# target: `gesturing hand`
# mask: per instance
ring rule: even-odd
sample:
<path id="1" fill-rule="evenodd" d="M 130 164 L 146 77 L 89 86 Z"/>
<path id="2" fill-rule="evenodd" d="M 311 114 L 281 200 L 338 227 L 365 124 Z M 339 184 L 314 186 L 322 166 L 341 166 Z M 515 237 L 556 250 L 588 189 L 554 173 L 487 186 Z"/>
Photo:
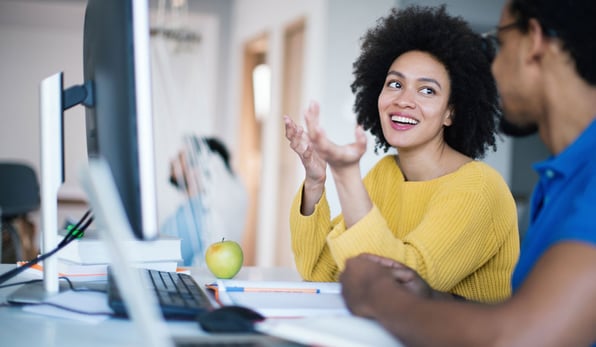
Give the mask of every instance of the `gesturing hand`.
<path id="1" fill-rule="evenodd" d="M 179 150 L 177 157 L 170 162 L 170 182 L 184 191 L 188 197 L 192 197 L 198 194 L 200 190 L 200 175 L 197 170 L 199 170 L 188 162 L 190 161 L 188 150 Z"/>
<path id="2" fill-rule="evenodd" d="M 364 131 L 361 126 L 357 127 L 355 133 L 356 141 L 353 143 L 339 146 L 328 139 L 324 131 L 319 124 L 319 105 L 313 102 L 305 113 L 305 118 L 309 139 L 318 155 L 332 167 L 338 169 L 342 167 L 351 165 L 358 164 L 360 159 L 366 151 L 366 137 Z"/>
<path id="3" fill-rule="evenodd" d="M 314 149 L 310 140 L 303 128 L 295 123 L 292 119 L 287 116 L 284 116 L 285 126 L 285 136 L 290 142 L 290 146 L 298 155 L 305 169 L 306 179 L 316 183 L 324 183 L 326 176 L 326 163 L 317 153 Z M 312 112 L 316 112 L 318 115 L 318 105 L 311 105 L 305 113 Z M 316 111 L 312 109 L 316 107 Z"/>
<path id="4" fill-rule="evenodd" d="M 306 172 L 300 211 L 304 215 L 310 215 L 314 212 L 316 204 L 320 199 L 324 191 L 327 163 L 331 167 L 341 204 L 346 225 L 350 226 L 363 217 L 373 207 L 368 194 L 361 180 L 359 161 L 366 149 L 366 139 L 363 129 L 358 127 L 356 131 L 356 143 L 339 146 L 329 140 L 319 125 L 319 106 L 316 102 L 312 102 L 304 113 L 308 133 L 288 117 L 284 117 L 285 121 L 286 137 L 290 142 L 291 148 L 299 155 Z"/>

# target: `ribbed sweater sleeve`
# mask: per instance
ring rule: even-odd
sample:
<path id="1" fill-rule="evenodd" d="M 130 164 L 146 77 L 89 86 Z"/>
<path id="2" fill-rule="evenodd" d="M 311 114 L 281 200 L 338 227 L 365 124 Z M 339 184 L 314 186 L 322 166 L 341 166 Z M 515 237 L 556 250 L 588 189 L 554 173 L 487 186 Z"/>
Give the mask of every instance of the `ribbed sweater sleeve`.
<path id="1" fill-rule="evenodd" d="M 302 184 L 293 201 L 290 213 L 291 242 L 297 269 L 304 279 L 314 281 L 333 281 L 337 279 L 337 266 L 330 253 L 329 248 L 326 243 L 326 238 L 333 225 L 337 222 L 338 217 L 332 222 L 330 219 L 330 209 L 324 192 L 322 197 L 315 207 L 314 213 L 306 217 L 300 213 L 300 209 L 302 198 L 303 186 Z"/>

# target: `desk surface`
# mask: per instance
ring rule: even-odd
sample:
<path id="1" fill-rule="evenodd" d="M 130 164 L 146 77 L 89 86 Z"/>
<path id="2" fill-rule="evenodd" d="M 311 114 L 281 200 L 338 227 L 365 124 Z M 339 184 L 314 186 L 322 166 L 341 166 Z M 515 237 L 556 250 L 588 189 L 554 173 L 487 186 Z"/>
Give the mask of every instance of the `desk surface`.
<path id="1" fill-rule="evenodd" d="M 133 323 L 125 319 L 112 318 L 97 324 L 93 324 L 72 320 L 52 317 L 25 312 L 19 306 L 7 306 L 6 297 L 15 290 L 17 286 L 0 289 L 0 337 L 3 346 L 23 346 L 72 347 L 129 346 L 139 346 L 142 342 L 141 336 L 137 332 Z M 291 268 L 263 268 L 244 267 L 237 276 L 238 279 L 255 280 L 300 280 L 299 275 Z M 166 324 L 173 336 L 196 336 L 205 334 L 195 322 L 171 321 Z M 191 273 L 198 283 L 206 283 L 214 279 L 205 269 L 197 268 L 192 268 Z M 5 264 L 0 264 L 0 274 L 9 271 L 15 265 Z M 6 283 L 18 282 L 23 279 L 18 277 Z"/>

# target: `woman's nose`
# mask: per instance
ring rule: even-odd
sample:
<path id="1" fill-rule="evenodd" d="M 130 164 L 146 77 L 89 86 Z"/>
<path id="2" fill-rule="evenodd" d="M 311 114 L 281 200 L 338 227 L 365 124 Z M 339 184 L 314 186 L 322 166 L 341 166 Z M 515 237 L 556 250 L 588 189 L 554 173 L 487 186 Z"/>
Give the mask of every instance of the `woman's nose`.
<path id="1" fill-rule="evenodd" d="M 394 96 L 393 103 L 401 107 L 406 108 L 411 108 L 415 107 L 415 105 L 414 92 L 407 90 L 403 89 L 401 93 L 398 93 Z"/>

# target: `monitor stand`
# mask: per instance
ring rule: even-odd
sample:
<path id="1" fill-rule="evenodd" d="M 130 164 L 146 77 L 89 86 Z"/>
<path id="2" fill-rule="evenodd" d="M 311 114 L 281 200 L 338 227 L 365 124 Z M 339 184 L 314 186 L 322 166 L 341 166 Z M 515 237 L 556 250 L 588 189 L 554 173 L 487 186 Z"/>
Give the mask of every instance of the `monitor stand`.
<path id="1" fill-rule="evenodd" d="M 58 290 L 55 292 L 50 292 L 46 291 L 44 280 L 39 282 L 34 282 L 25 284 L 20 287 L 14 292 L 9 295 L 6 300 L 10 303 L 17 304 L 38 304 L 45 301 L 50 298 L 62 292 L 68 291 L 70 288 L 67 282 L 63 282 L 59 284 Z"/>
<path id="2" fill-rule="evenodd" d="M 63 181 L 63 154 L 62 150 L 63 114 L 63 100 L 62 96 L 63 84 L 63 73 L 59 72 L 43 80 L 40 85 L 40 129 L 41 173 L 40 177 L 41 189 L 41 232 L 42 236 L 41 253 L 50 252 L 57 244 L 58 231 L 57 226 L 57 199 L 58 191 Z M 35 282 L 22 286 L 6 299 L 10 302 L 17 303 L 33 303 L 42 301 L 49 297 L 59 293 L 57 261 L 56 257 L 50 257 L 43 262 L 43 283 Z"/>
<path id="3" fill-rule="evenodd" d="M 63 85 L 63 72 L 59 72 L 44 79 L 40 84 L 40 138 L 41 168 L 40 172 L 41 194 L 41 231 L 42 236 L 41 249 L 42 254 L 49 252 L 57 246 L 58 242 L 57 202 L 58 191 L 64 180 L 64 161 L 63 112 L 72 107 L 79 104 L 91 107 L 94 103 L 94 93 L 93 84 L 90 80 L 83 85 L 77 85 L 64 90 Z M 18 303 L 38 303 L 64 290 L 65 286 L 59 286 L 57 257 L 51 256 L 43 261 L 43 283 L 35 282 L 24 285 L 7 297 L 7 302 Z"/>

